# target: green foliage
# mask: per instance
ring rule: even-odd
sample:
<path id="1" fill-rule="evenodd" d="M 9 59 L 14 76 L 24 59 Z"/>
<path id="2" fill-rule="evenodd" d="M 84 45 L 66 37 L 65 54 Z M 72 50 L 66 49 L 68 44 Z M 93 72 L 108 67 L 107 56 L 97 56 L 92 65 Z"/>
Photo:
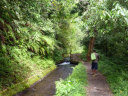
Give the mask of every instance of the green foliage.
<path id="1" fill-rule="evenodd" d="M 61 80 L 56 82 L 56 89 L 57 87 L 56 95 L 54 96 L 85 96 L 86 92 L 85 94 L 85 88 L 83 87 L 85 87 L 87 83 L 86 78 L 86 73 L 84 65 L 81 63 L 80 64 L 73 68 L 73 73 L 65 80 Z"/>
<path id="2" fill-rule="evenodd" d="M 76 4 L 78 5 L 76 6 L 72 9 L 71 14 L 77 13 L 77 11 L 79 16 L 80 14 L 80 16 L 84 14 L 82 13 L 86 11 L 89 4 L 89 1 L 88 3 L 89 0 L 83 0 L 85 1 L 82 0 Z"/>
<path id="3" fill-rule="evenodd" d="M 128 80 L 128 75 L 127 75 L 128 73 L 126 65 L 127 67 L 126 63 L 124 66 L 114 63 L 113 62 L 113 61 L 103 55 L 102 54 L 101 59 L 99 63 L 99 70 L 106 76 L 107 80 L 110 85 L 110 87 L 112 90 L 114 94 L 114 96 L 127 96 L 128 94 L 128 88 L 127 84 L 128 82 L 127 78 Z"/>
<path id="4" fill-rule="evenodd" d="M 95 41 L 95 48 L 99 49 L 100 50 L 106 54 L 104 55 L 114 58 L 118 58 L 118 62 L 123 61 L 121 62 L 127 63 L 127 59 L 128 51 L 127 53 L 128 44 L 127 46 L 128 41 L 127 36 L 128 38 L 128 27 L 127 29 L 128 23 L 127 24 L 128 18 L 128 7 L 126 3 L 128 3 L 128 1 L 126 0 L 121 1 L 121 0 L 102 0 L 93 1 L 95 0 L 91 0 L 89 1 L 90 5 L 88 5 L 88 10 L 84 12 L 83 19 L 84 22 L 85 20 L 85 24 L 86 36 L 84 40 L 83 39 L 84 44 L 88 45 L 89 39 L 90 37 L 95 36 L 96 40 Z M 120 64 L 122 63 L 117 63 Z"/>
<path id="5" fill-rule="evenodd" d="M 87 49 L 85 45 L 81 54 L 81 59 L 84 61 L 86 61 Z"/>
<path id="6" fill-rule="evenodd" d="M 81 28 L 83 24 L 82 20 L 78 17 L 77 13 L 73 15 L 70 14 L 72 9 L 76 6 L 77 1 L 75 0 L 55 0 L 51 1 L 47 0 L 0 0 L 0 14 L 1 12 L 0 21 L 0 70 L 0 85 L 2 89 L 4 89 L 14 84 L 16 84 L 34 75 L 35 74 L 39 74 L 44 70 L 51 67 L 52 66 L 54 66 L 54 61 L 51 59 L 54 59 L 56 63 L 57 62 L 63 59 L 63 55 L 65 54 L 69 54 L 70 49 L 71 50 L 76 51 L 78 46 L 80 50 L 80 42 L 84 36 L 82 32 Z M 79 38 L 76 36 L 79 35 Z"/>
<path id="7" fill-rule="evenodd" d="M 53 57 L 54 61 L 58 63 L 64 59 L 64 55 L 65 53 L 63 49 L 59 48 L 57 49 L 55 49 L 54 52 L 54 56 Z"/>
<path id="8" fill-rule="evenodd" d="M 43 70 L 44 70 L 53 66 L 54 66 L 55 63 L 54 62 L 52 59 L 42 59 L 41 56 L 33 56 L 33 54 L 28 52 L 27 51 L 25 48 L 21 49 L 17 47 L 11 47 L 7 50 L 9 50 L 9 54 L 11 54 L 9 56 L 5 55 L 6 56 L 1 55 L 0 58 L 0 74 L 1 74 L 0 76 L 1 80 L 0 78 L 0 83 L 2 87 L 3 88 L 1 89 L 6 88 L 13 85 L 14 84 L 21 82 L 25 79 L 26 79 L 36 74 L 41 74 Z"/>
<path id="9" fill-rule="evenodd" d="M 52 67 L 45 70 L 43 70 L 41 74 L 33 74 L 35 75 L 29 78 L 26 79 L 28 80 L 23 80 L 23 81 L 17 84 L 15 84 L 11 86 L 6 90 L 1 91 L 0 95 L 3 96 L 12 96 L 18 93 L 18 92 L 22 92 L 21 91 L 26 89 L 27 88 L 28 88 L 33 84 L 45 76 L 50 72 L 54 70 L 56 67 L 57 66 L 52 66 Z"/>
<path id="10" fill-rule="evenodd" d="M 127 96 L 128 94 L 128 85 L 127 87 L 128 79 L 127 73 L 128 63 L 127 64 L 128 56 L 128 50 L 127 52 L 128 44 L 127 46 L 128 40 L 127 41 L 128 33 L 128 27 L 127 29 L 128 23 L 127 24 L 128 18 L 128 7 L 127 5 L 128 1 L 126 0 L 91 0 L 89 1 L 88 10 L 83 13 L 83 20 L 85 23 L 86 36 L 84 40 L 83 39 L 83 44 L 88 45 L 89 39 L 91 37 L 96 37 L 94 47 L 104 53 L 103 57 L 101 53 L 101 61 L 99 63 L 99 68 L 102 73 L 106 76 L 112 90 L 114 94 L 114 96 Z"/>

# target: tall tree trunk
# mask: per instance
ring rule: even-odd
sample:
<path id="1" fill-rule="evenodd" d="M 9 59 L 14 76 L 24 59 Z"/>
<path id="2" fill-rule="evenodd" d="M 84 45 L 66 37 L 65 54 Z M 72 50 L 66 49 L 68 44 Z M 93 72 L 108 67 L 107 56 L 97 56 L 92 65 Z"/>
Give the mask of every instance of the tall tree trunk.
<path id="1" fill-rule="evenodd" d="M 96 27 L 94 27 L 94 31 L 93 32 L 94 36 L 92 37 L 91 38 L 89 44 L 88 52 L 87 57 L 87 61 L 90 61 L 91 59 L 91 54 L 93 50 L 95 40 L 96 36 L 97 38 L 98 32 L 96 29 Z"/>
<path id="2" fill-rule="evenodd" d="M 94 45 L 95 37 L 91 37 L 89 44 L 88 52 L 87 57 L 87 61 L 90 61 L 91 59 L 91 54 L 93 50 Z"/>

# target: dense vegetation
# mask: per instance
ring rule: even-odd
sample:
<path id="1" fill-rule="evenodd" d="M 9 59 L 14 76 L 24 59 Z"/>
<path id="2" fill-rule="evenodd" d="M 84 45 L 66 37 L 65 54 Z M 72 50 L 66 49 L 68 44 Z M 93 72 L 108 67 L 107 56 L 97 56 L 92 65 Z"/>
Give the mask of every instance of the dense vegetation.
<path id="1" fill-rule="evenodd" d="M 128 62 L 127 63 L 128 57 L 128 12 L 128 0 L 67 0 L 0 0 L 0 50 L 0 90 L 6 89 L 6 88 L 18 83 L 36 74 L 40 74 L 44 70 L 51 67 L 55 66 L 55 62 L 62 60 L 65 54 L 81 52 L 82 48 L 84 48 L 84 52 L 83 57 L 85 57 L 86 49 L 91 51 L 93 47 L 97 49 L 104 54 L 104 58 L 101 62 L 100 70 L 104 72 L 107 76 L 114 93 L 117 94 L 123 93 L 125 95 L 127 94 L 128 88 L 123 87 L 122 81 L 126 84 L 128 80 L 126 79 L 128 78 L 125 74 L 127 74 Z M 118 79 L 121 80 L 117 83 L 121 87 L 113 87 Z M 113 75 L 112 73 L 116 70 L 117 74 Z M 108 58 L 110 60 L 104 60 Z M 112 70 L 108 70 L 109 67 Z M 118 78 L 114 77 L 118 75 Z M 121 88 L 121 90 L 117 88 Z"/>
<path id="2" fill-rule="evenodd" d="M 127 96 L 128 94 L 128 88 L 127 84 L 128 80 L 128 76 L 126 75 L 128 72 L 127 70 L 128 66 L 128 61 L 127 63 L 128 57 L 128 33 L 128 0 L 91 0 L 89 3 L 87 12 L 86 10 L 83 17 L 86 23 L 86 31 L 88 34 L 88 39 L 86 36 L 85 39 L 83 41 L 84 44 L 89 47 L 88 44 L 89 44 L 88 41 L 90 40 L 90 36 L 92 38 L 94 38 L 94 48 L 99 50 L 102 54 L 101 54 L 100 71 L 104 73 L 107 77 L 107 79 L 110 84 L 110 86 L 115 96 Z M 104 54 L 103 56 L 101 55 Z"/>
<path id="3" fill-rule="evenodd" d="M 102 53 L 100 57 L 101 57 L 99 64 L 100 71 L 103 72 L 106 77 L 115 96 L 127 96 L 128 94 L 128 85 L 127 87 L 128 80 L 128 76 L 126 75 L 128 72 L 127 70 L 128 66 L 127 59 L 128 61 L 128 44 L 127 46 L 128 40 L 128 1 L 126 0 L 96 0 L 98 1 L 91 0 L 87 11 L 83 14 L 85 14 L 83 17 L 86 23 L 86 31 L 88 34 L 88 39 L 86 36 L 85 39 L 84 38 L 83 42 L 87 47 L 89 43 L 88 42 L 92 37 L 95 38 L 94 48 L 99 50 Z"/>
<path id="4" fill-rule="evenodd" d="M 87 80 L 86 82 L 87 78 L 86 76 L 85 72 L 86 73 L 85 67 L 82 63 L 78 63 L 80 64 L 76 66 L 72 69 L 74 69 L 71 75 L 65 80 L 61 80 L 56 82 L 56 90 L 57 88 L 56 95 L 54 96 L 84 96 L 86 95 L 85 88 L 86 84 L 87 86 Z"/>
<path id="5" fill-rule="evenodd" d="M 90 3 L 89 7 L 88 5 L 88 10 L 83 14 L 85 14 L 83 17 L 86 23 L 86 31 L 88 32 L 88 36 L 91 37 L 95 37 L 95 48 L 96 48 L 103 52 L 106 56 L 110 56 L 113 57 L 118 58 L 119 61 L 124 61 L 124 62 L 128 60 L 128 56 L 127 58 L 128 52 L 128 44 L 127 46 L 128 40 L 128 5 L 128 1 L 126 0 L 120 1 L 122 0 L 107 0 L 97 1 L 91 0 Z M 88 45 L 87 40 L 87 38 L 85 38 L 84 42 L 87 46 Z"/>
<path id="6" fill-rule="evenodd" d="M 106 57 L 103 55 L 101 55 L 101 58 L 99 64 L 99 70 L 106 76 L 107 80 L 110 85 L 110 87 L 112 90 L 114 94 L 114 96 L 127 96 L 128 94 L 128 84 L 127 86 L 128 82 L 128 78 L 127 80 L 128 76 L 128 72 L 126 68 L 126 66 L 123 66 L 120 64 L 115 63 L 111 58 Z"/>
<path id="7" fill-rule="evenodd" d="M 6 88 L 23 81 L 32 76 L 38 74 L 42 73 L 42 71 L 55 65 L 55 62 L 57 62 L 62 59 L 63 59 L 64 54 L 69 54 L 70 51 L 76 50 L 76 48 L 81 49 L 79 48 L 78 48 L 80 44 L 80 40 L 82 39 L 83 35 L 80 28 L 82 23 L 81 19 L 76 15 L 78 14 L 71 15 L 72 8 L 73 8 L 77 2 L 73 0 L 66 0 L 68 1 L 63 0 L 59 1 L 53 0 L 54 1 L 44 0 L 21 0 L 23 1 L 15 0 L 0 0 L 0 14 L 1 12 L 0 21 L 0 74 L 0 90 L 6 89 Z M 79 31 L 79 33 L 76 32 Z M 78 25 L 80 26 L 75 26 Z"/>

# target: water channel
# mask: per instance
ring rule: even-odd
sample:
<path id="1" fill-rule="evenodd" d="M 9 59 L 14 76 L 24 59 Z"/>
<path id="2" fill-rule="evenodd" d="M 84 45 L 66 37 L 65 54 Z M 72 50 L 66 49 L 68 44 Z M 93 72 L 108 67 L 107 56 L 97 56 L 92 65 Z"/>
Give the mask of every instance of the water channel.
<path id="1" fill-rule="evenodd" d="M 55 86 L 55 81 L 57 81 L 61 78 L 64 79 L 69 76 L 69 74 L 73 73 L 72 72 L 73 67 L 72 69 L 72 67 L 76 65 L 72 64 L 70 64 L 70 62 L 64 62 L 60 64 L 59 64 L 56 70 L 55 70 L 46 76 L 46 77 L 36 84 L 35 84 L 31 87 L 27 89 L 22 92 L 21 92 L 16 95 L 13 96 L 52 96 L 54 95 L 56 91 Z"/>

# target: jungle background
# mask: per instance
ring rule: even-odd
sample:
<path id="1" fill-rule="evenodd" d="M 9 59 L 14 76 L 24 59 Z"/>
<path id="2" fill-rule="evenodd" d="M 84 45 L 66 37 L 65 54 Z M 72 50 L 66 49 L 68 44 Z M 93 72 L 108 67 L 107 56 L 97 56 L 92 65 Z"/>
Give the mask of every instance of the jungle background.
<path id="1" fill-rule="evenodd" d="M 128 65 L 128 61 L 127 63 L 128 57 L 128 0 L 0 0 L 0 62 L 0 90 L 3 90 L 16 84 L 36 74 L 40 74 L 44 70 L 53 66 L 64 58 L 70 54 L 81 53 L 83 60 L 90 61 L 90 53 L 94 47 L 100 55 L 100 71 L 106 76 L 109 83 L 114 93 L 120 96 L 126 96 L 128 91 L 128 85 L 127 87 L 128 79 L 127 72 Z"/>

